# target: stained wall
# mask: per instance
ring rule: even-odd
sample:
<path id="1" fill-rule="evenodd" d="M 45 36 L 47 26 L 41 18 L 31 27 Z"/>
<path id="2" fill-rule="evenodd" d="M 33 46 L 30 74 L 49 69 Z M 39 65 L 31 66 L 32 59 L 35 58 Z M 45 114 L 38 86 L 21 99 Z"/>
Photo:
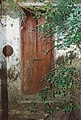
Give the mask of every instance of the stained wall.
<path id="1" fill-rule="evenodd" d="M 13 97 L 16 91 L 18 91 L 19 93 L 21 85 L 20 78 L 20 19 L 18 18 L 14 19 L 8 16 L 6 16 L 2 18 L 0 26 L 0 69 L 4 68 L 3 67 L 7 69 L 7 79 L 9 92 L 12 97 Z M 3 49 L 6 45 L 10 45 L 13 49 L 13 54 L 11 56 L 7 57 L 5 57 L 5 55 L 3 53 Z M 14 92 L 13 96 L 12 93 L 12 92 Z"/>

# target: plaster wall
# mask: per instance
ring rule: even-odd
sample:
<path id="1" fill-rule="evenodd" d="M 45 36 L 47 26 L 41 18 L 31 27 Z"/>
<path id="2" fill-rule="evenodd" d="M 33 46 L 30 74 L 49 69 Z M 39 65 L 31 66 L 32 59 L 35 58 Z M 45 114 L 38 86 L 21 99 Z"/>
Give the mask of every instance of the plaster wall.
<path id="1" fill-rule="evenodd" d="M 20 91 L 21 86 L 20 75 L 20 19 L 18 18 L 14 19 L 8 16 L 4 16 L 1 20 L 0 29 L 0 68 L 1 70 L 3 66 L 7 68 L 8 80 L 7 80 L 9 88 L 9 92 L 12 91 L 12 93 L 15 89 L 15 91 L 14 95 L 17 91 L 16 90 Z M 13 50 L 13 54 L 9 57 L 5 57 L 3 53 L 3 50 L 4 46 L 5 46 L 8 45 L 12 46 Z"/>

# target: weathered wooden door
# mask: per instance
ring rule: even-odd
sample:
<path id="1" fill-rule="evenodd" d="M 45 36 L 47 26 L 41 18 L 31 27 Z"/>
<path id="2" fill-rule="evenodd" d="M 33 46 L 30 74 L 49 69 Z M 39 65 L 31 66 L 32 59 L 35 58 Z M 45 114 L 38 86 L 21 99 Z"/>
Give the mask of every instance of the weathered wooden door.
<path id="1" fill-rule="evenodd" d="M 44 52 L 47 48 L 51 47 L 51 44 L 47 44 L 47 46 L 44 41 L 45 40 L 40 40 L 40 35 L 35 31 L 37 30 L 33 30 L 32 32 L 32 28 L 36 27 L 36 26 L 40 21 L 44 21 L 43 20 L 41 17 L 40 20 L 38 20 L 34 19 L 32 14 L 30 13 L 28 14 L 27 15 L 27 20 L 24 22 L 23 27 L 21 31 L 21 71 L 22 87 L 22 93 L 25 94 L 35 94 L 45 86 L 45 84 L 41 82 L 41 81 L 45 75 L 53 66 L 54 56 L 54 52 L 52 51 L 47 54 L 47 56 Z M 51 40 L 50 38 L 49 41 Z"/>

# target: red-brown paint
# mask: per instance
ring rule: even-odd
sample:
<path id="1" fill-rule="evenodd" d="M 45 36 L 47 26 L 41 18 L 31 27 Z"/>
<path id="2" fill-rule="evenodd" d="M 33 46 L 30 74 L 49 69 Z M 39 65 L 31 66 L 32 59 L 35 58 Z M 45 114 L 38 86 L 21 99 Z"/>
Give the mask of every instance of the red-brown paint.
<path id="1" fill-rule="evenodd" d="M 45 50 L 50 48 L 53 44 L 45 44 L 44 40 L 41 40 L 40 38 L 40 34 L 42 33 L 37 33 L 36 30 L 33 30 L 32 32 L 32 28 L 36 27 L 36 25 L 40 23 L 42 21 L 44 21 L 44 19 L 40 17 L 40 19 L 38 20 L 34 19 L 32 13 L 27 12 L 29 13 L 27 13 L 27 18 L 23 25 L 23 28 L 21 32 L 21 75 L 22 85 L 22 89 L 21 89 L 23 94 L 28 94 L 26 95 L 30 94 L 28 95 L 33 94 L 35 94 L 42 89 L 45 85 L 45 83 L 42 83 L 41 80 L 49 71 L 53 66 L 53 64 L 52 64 L 54 61 L 54 56 L 53 51 L 50 52 L 46 55 L 44 52 Z M 51 38 L 48 40 L 50 41 L 53 39 Z"/>

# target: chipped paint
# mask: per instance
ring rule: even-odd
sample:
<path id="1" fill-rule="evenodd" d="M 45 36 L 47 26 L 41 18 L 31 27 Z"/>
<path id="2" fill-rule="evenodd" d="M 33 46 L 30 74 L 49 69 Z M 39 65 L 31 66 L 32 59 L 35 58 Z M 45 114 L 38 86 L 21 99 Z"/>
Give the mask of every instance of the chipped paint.
<path id="1" fill-rule="evenodd" d="M 6 68 L 7 66 L 7 70 L 8 78 L 7 76 L 8 80 L 8 84 L 10 85 L 11 81 L 14 81 L 15 86 L 19 91 L 20 89 L 21 84 L 20 79 L 20 19 L 18 18 L 14 19 L 8 16 L 4 17 L 3 17 L 1 21 L 3 23 L 1 24 L 0 25 L 0 69 L 5 66 L 5 60 L 7 64 Z M 3 53 L 3 49 L 5 45 L 9 45 L 12 46 L 13 50 L 13 54 L 9 57 L 5 57 Z M 14 85 L 12 88 L 14 89 Z"/>

